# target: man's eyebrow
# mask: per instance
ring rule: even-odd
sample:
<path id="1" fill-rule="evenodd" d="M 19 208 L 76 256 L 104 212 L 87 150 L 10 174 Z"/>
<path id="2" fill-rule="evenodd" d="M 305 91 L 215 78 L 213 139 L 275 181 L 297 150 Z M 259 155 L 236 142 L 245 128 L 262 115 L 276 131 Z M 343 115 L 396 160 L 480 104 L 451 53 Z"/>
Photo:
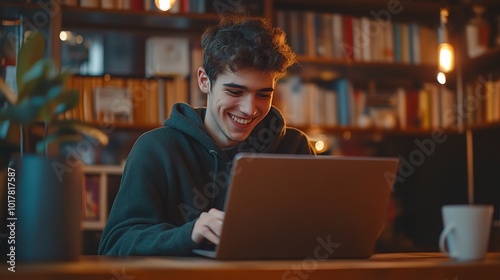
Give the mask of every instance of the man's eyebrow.
<path id="1" fill-rule="evenodd" d="M 248 90 L 248 87 L 241 85 L 233 83 L 227 83 L 222 85 L 228 87 L 236 88 L 244 90 Z M 260 92 L 273 92 L 275 89 L 271 87 L 267 88 L 263 88 L 256 91 Z"/>

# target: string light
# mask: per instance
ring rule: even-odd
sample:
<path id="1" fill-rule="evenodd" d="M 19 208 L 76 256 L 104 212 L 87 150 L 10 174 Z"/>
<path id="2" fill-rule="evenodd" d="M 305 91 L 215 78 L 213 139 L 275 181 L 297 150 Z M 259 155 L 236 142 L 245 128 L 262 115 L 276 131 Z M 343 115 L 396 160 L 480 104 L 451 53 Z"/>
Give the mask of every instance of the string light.
<path id="1" fill-rule="evenodd" d="M 170 10 L 173 6 L 175 4 L 176 0 L 155 0 L 155 4 L 158 9 L 162 11 L 166 11 Z"/>
<path id="2" fill-rule="evenodd" d="M 442 43 L 438 45 L 439 61 L 439 70 L 445 73 L 447 73 L 453 70 L 454 68 L 454 50 L 452 46 L 450 44 L 446 43 Z"/>
<path id="3" fill-rule="evenodd" d="M 437 80 L 440 84 L 444 85 L 446 82 L 446 76 L 443 72 L 439 72 L 437 75 Z"/>
<path id="4" fill-rule="evenodd" d="M 440 24 L 441 22 L 439 33 L 439 39 L 440 43 L 438 46 L 438 59 L 439 71 L 444 72 L 442 73 L 447 73 L 451 72 L 454 68 L 455 64 L 455 57 L 453 45 L 449 44 L 448 33 L 446 27 L 447 22 L 448 24 L 448 18 L 449 14 L 448 9 L 442 8 L 440 12 Z"/>

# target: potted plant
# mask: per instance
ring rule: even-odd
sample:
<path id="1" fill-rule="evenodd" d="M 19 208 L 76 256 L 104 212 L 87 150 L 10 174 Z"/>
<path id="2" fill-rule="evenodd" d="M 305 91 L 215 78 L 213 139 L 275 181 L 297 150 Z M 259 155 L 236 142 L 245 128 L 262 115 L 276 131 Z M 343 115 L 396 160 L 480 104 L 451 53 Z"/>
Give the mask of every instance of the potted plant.
<path id="1" fill-rule="evenodd" d="M 107 144 L 107 136 L 98 129 L 78 121 L 63 119 L 60 116 L 77 105 L 79 100 L 79 92 L 64 87 L 71 74 L 59 71 L 53 61 L 44 57 L 46 40 L 41 33 L 34 32 L 29 35 L 19 51 L 17 61 L 16 78 L 18 93 L 14 93 L 0 76 L 0 95 L 5 98 L 0 110 L 0 147 L 2 151 L 1 165 L 4 171 L 8 168 L 8 181 L 12 184 L 4 187 L 4 193 L 8 193 L 7 222 L 10 226 L 9 235 L 14 227 L 15 243 L 8 245 L 9 260 L 27 261 L 56 261 L 77 259 L 81 252 L 81 214 L 83 199 L 83 174 L 81 168 L 81 163 L 70 160 L 57 153 L 50 152 L 58 149 L 48 149 L 62 142 L 73 141 L 90 141 L 94 144 Z M 39 138 L 35 138 L 36 143 L 34 151 L 24 152 L 24 128 L 28 126 L 41 128 L 43 132 Z"/>

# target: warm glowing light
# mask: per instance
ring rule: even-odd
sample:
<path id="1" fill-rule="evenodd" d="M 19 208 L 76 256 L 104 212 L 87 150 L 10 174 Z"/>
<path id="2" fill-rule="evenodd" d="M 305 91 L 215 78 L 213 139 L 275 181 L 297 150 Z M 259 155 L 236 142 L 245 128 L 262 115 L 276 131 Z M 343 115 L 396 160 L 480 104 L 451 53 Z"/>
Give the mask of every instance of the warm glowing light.
<path id="1" fill-rule="evenodd" d="M 155 4 L 158 9 L 162 11 L 167 11 L 171 9 L 174 4 L 175 4 L 176 0 L 155 0 Z"/>
<path id="2" fill-rule="evenodd" d="M 343 135 L 343 139 L 346 140 L 352 139 L 351 138 L 352 135 L 350 131 L 344 131 L 342 137 Z"/>
<path id="3" fill-rule="evenodd" d="M 453 70 L 454 68 L 454 50 L 452 46 L 450 44 L 446 43 L 442 43 L 438 45 L 439 63 L 439 70 L 445 73 L 447 73 Z"/>
<path id="4" fill-rule="evenodd" d="M 439 72 L 437 76 L 437 80 L 440 84 L 444 85 L 446 82 L 446 76 L 443 72 Z"/>
<path id="5" fill-rule="evenodd" d="M 320 140 L 316 142 L 314 146 L 317 153 L 321 152 L 325 149 L 325 145 L 326 146 L 324 141 L 322 140 Z"/>
<path id="6" fill-rule="evenodd" d="M 75 40 L 77 44 L 81 44 L 83 41 L 83 36 L 81 35 L 77 35 L 75 39 Z"/>
<path id="7" fill-rule="evenodd" d="M 68 40 L 69 35 L 67 31 L 61 31 L 59 35 L 59 37 L 61 41 L 65 41 Z"/>

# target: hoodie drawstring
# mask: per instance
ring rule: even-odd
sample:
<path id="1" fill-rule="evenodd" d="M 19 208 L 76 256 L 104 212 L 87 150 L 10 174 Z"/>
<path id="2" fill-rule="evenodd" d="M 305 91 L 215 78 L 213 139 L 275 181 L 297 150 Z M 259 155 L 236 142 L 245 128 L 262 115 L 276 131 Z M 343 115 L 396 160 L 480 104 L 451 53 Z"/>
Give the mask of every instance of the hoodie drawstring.
<path id="1" fill-rule="evenodd" d="M 218 168 L 218 157 L 217 159 L 218 153 L 214 150 L 209 150 L 209 152 L 214 158 L 215 169 L 214 172 L 212 184 L 212 190 L 211 203 L 211 207 L 214 207 L 214 201 L 216 190 L 216 184 Z"/>

